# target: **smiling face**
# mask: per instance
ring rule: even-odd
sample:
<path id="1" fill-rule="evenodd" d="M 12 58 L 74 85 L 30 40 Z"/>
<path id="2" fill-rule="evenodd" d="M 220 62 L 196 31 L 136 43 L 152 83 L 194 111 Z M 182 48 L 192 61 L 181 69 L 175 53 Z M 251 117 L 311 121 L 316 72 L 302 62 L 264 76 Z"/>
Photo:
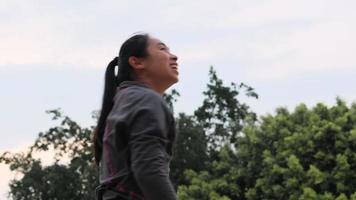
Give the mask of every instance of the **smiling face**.
<path id="1" fill-rule="evenodd" d="M 150 86 L 159 93 L 163 93 L 165 90 L 178 81 L 178 62 L 177 64 L 178 57 L 170 52 L 170 49 L 160 40 L 156 38 L 149 37 L 147 41 L 146 52 L 147 56 L 139 58 L 134 56 L 129 57 L 128 61 L 135 73 L 138 80 L 143 82 Z"/>
<path id="2" fill-rule="evenodd" d="M 177 56 L 171 53 L 170 50 L 163 42 L 156 38 L 149 38 L 148 43 L 147 49 L 148 57 L 145 58 L 143 62 L 144 67 L 145 75 L 150 77 L 156 82 L 163 84 L 169 84 L 169 86 L 177 82 L 178 82 L 178 69 Z"/>

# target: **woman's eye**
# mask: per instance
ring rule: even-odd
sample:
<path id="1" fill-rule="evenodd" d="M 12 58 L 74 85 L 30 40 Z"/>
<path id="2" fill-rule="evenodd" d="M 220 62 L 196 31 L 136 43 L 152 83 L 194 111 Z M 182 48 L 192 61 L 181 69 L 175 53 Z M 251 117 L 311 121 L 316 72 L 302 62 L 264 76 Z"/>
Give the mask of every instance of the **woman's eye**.
<path id="1" fill-rule="evenodd" d="M 161 48 L 160 49 L 160 50 L 170 52 L 170 49 L 166 48 L 167 47 L 163 47 Z"/>

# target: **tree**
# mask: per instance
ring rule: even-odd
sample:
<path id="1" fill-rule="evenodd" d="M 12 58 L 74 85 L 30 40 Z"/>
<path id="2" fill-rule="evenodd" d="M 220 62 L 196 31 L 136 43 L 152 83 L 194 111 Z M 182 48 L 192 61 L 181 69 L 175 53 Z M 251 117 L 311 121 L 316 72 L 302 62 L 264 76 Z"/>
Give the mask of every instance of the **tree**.
<path id="1" fill-rule="evenodd" d="M 184 170 L 190 169 L 196 171 L 200 171 L 206 169 L 206 163 L 208 159 L 207 152 L 207 140 L 203 129 L 195 119 L 194 116 L 190 116 L 183 113 L 180 113 L 176 120 L 177 124 L 177 139 L 176 144 L 174 150 L 173 159 L 170 166 L 171 170 L 171 174 L 173 181 L 177 187 L 179 185 L 186 184 L 187 182 L 184 177 Z"/>
<path id="2" fill-rule="evenodd" d="M 199 199 L 203 200 L 216 199 L 240 199 L 244 194 L 242 186 L 237 184 L 240 178 L 239 174 L 241 174 L 245 171 L 235 167 L 241 162 L 236 155 L 237 147 L 236 143 L 243 138 L 242 130 L 247 124 L 254 123 L 257 118 L 255 113 L 251 111 L 248 105 L 239 101 L 238 97 L 243 91 L 247 97 L 259 98 L 252 87 L 250 87 L 243 83 L 238 86 L 234 83 L 229 86 L 224 86 L 223 81 L 218 78 L 215 70 L 211 67 L 209 73 L 209 82 L 207 85 L 207 90 L 203 92 L 205 97 L 202 105 L 194 113 L 198 123 L 202 125 L 207 139 L 209 161 L 205 163 L 205 168 L 202 170 L 185 170 L 186 184 L 180 185 L 178 190 L 180 199 L 184 200 L 189 199 Z"/>
<path id="3" fill-rule="evenodd" d="M 217 160 L 213 161 L 210 165 L 210 169 L 201 171 L 187 170 L 185 172 L 186 179 L 188 180 L 188 184 L 180 185 L 178 191 L 179 199 L 184 200 L 191 200 L 195 199 L 204 200 L 225 200 L 240 199 L 242 191 L 240 187 L 237 183 L 238 173 L 236 166 L 237 166 L 237 161 L 236 156 L 234 152 L 229 145 L 224 145 L 218 152 Z"/>
<path id="4" fill-rule="evenodd" d="M 207 90 L 203 92 L 205 98 L 202 105 L 193 113 L 197 118 L 198 122 L 203 126 L 209 143 L 209 153 L 213 155 L 215 151 L 226 144 L 234 144 L 237 140 L 240 132 L 247 121 L 256 121 L 256 114 L 252 112 L 247 104 L 240 102 L 237 97 L 242 92 L 240 91 L 245 90 L 245 94 L 249 97 L 259 98 L 253 88 L 241 82 L 238 87 L 235 83 L 231 83 L 231 86 L 224 86 L 222 80 L 218 78 L 216 71 L 215 71 L 211 65 L 209 72 L 209 82 L 207 85 Z"/>
<path id="5" fill-rule="evenodd" d="M 253 182 L 249 182 L 248 186 L 247 199 L 257 199 L 262 197 L 268 199 L 298 199 L 309 194 L 320 200 L 327 197 L 333 199 L 341 195 L 345 195 L 349 197 L 356 192 L 356 173 L 352 170 L 356 164 L 356 135 L 356 104 L 349 107 L 341 99 L 337 98 L 336 105 L 330 108 L 320 103 L 310 110 L 303 103 L 296 107 L 293 113 L 284 108 L 279 108 L 275 116 L 269 115 L 262 117 L 261 125 L 248 127 L 245 131 L 246 137 L 239 145 L 245 148 L 245 151 L 239 151 L 238 157 L 253 158 L 254 162 L 247 161 L 243 167 L 250 171 L 254 171 L 255 176 L 245 178 L 252 178 Z"/>
<path id="6" fill-rule="evenodd" d="M 243 129 L 244 137 L 239 138 L 235 144 L 236 152 L 226 147 L 220 150 L 218 160 L 213 163 L 211 172 L 187 173 L 190 184 L 179 187 L 179 193 L 182 200 L 189 199 L 197 199 L 205 191 L 212 195 L 203 197 L 202 199 L 212 199 L 216 194 L 222 197 L 234 200 L 275 199 L 287 199 L 291 200 L 308 199 L 356 199 L 356 174 L 355 170 L 356 164 L 356 104 L 352 104 L 349 108 L 341 99 L 337 98 L 336 105 L 329 108 L 321 103 L 310 109 L 304 104 L 300 104 L 291 112 L 284 108 L 278 108 L 275 115 L 262 116 L 260 123 L 251 123 Z"/>
<path id="7" fill-rule="evenodd" d="M 82 128 L 67 116 L 63 116 L 60 109 L 46 111 L 53 115 L 52 120 L 60 121 L 60 125 L 50 128 L 47 132 L 39 134 L 38 138 L 26 153 L 13 154 L 9 152 L 3 153 L 0 158 L 0 162 L 10 165 L 10 169 L 21 173 L 24 176 L 18 180 L 12 180 L 10 183 L 10 195 L 13 199 L 30 200 L 36 199 L 40 200 L 63 199 L 95 199 L 94 193 L 94 189 L 98 184 L 97 171 L 92 161 L 92 148 L 91 135 L 93 128 Z M 46 151 L 51 148 L 55 149 L 55 161 L 53 165 L 43 167 L 40 160 L 33 158 L 33 154 L 37 151 Z M 69 165 L 59 164 L 59 162 L 66 154 L 69 158 Z"/>

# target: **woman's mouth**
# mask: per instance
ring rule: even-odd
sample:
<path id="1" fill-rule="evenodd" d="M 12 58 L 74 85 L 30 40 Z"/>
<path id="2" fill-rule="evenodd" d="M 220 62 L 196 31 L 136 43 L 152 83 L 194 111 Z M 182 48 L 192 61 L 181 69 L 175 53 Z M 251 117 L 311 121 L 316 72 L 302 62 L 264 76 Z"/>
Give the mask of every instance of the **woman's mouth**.
<path id="1" fill-rule="evenodd" d="M 179 65 L 175 64 L 171 64 L 171 68 L 178 73 L 178 67 L 177 66 Z"/>

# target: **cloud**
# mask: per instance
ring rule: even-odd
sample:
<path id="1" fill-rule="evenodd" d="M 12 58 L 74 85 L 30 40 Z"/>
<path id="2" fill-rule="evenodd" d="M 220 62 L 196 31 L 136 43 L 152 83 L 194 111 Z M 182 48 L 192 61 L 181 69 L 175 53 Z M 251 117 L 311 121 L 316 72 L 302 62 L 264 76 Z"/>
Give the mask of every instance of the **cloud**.
<path id="1" fill-rule="evenodd" d="M 287 34 L 274 41 L 258 42 L 252 44 L 251 47 L 254 55 L 249 58 L 252 60 L 245 60 L 250 69 L 249 75 L 258 78 L 265 79 L 288 78 L 289 76 L 298 75 L 306 73 L 318 73 L 327 71 L 356 69 L 356 60 L 353 54 L 356 50 L 356 40 L 351 39 L 356 33 L 356 26 L 350 27 L 347 23 L 340 21 L 330 21 L 321 23 L 308 28 L 295 31 L 293 33 Z"/>
<path id="2" fill-rule="evenodd" d="M 53 68 L 58 66 L 102 68 L 108 62 L 108 58 L 115 56 L 121 43 L 132 33 L 139 30 L 148 31 L 168 39 L 181 59 L 187 65 L 192 65 L 222 61 L 239 62 L 246 72 L 247 76 L 259 79 L 277 79 L 286 78 L 295 74 L 312 73 L 317 73 L 323 70 L 336 70 L 355 67 L 356 61 L 351 55 L 355 50 L 356 39 L 352 36 L 356 34 L 355 15 L 352 8 L 356 3 L 350 0 L 341 2 L 329 1 L 285 1 L 281 0 L 257 1 L 226 1 L 222 2 L 210 1 L 153 2 L 147 5 L 141 1 L 134 1 L 130 4 L 120 1 L 108 1 L 104 4 L 89 2 L 84 3 L 52 2 L 41 1 L 37 3 L 19 1 L 1 2 L 4 18 L 0 21 L 5 24 L 0 37 L 1 46 L 0 51 L 0 65 L 3 70 L 10 65 L 21 66 L 27 64 L 40 67 L 46 65 Z M 155 10 L 146 11 L 147 6 L 155 7 Z M 16 7 L 18 11 L 16 15 L 12 12 Z"/>
<path id="3" fill-rule="evenodd" d="M 205 44 L 200 40 L 191 45 L 185 44 L 184 51 L 178 48 L 182 57 L 192 62 L 196 60 L 208 60 L 212 62 L 227 61 L 231 63 L 238 62 L 248 78 L 260 80 L 279 80 L 308 73 L 319 73 L 328 71 L 356 69 L 356 60 L 353 54 L 356 50 L 356 40 L 353 36 L 356 32 L 356 16 L 350 7 L 356 3 L 349 1 L 343 3 L 328 1 L 278 1 L 262 1 L 246 4 L 244 8 L 232 13 L 226 14 L 224 20 L 209 24 L 213 27 L 218 27 L 225 31 L 230 26 L 231 31 L 217 36 L 212 33 L 207 33 L 204 37 Z M 233 71 L 234 69 L 225 66 L 225 70 Z"/>
<path id="4" fill-rule="evenodd" d="M 105 38 L 106 35 L 114 34 L 118 31 L 113 31 L 115 26 L 111 25 L 113 29 L 107 30 L 103 21 L 117 13 L 124 14 L 128 12 L 123 1 L 119 6 L 113 2 L 112 7 L 101 4 L 83 3 L 74 3 L 38 1 L 37 2 L 29 1 L 2 1 L 1 4 L 4 17 L 0 20 L 3 26 L 0 35 L 1 40 L 0 55 L 1 65 L 21 65 L 28 64 L 42 66 L 45 64 L 49 67 L 61 65 L 80 66 L 92 67 L 100 65 L 100 58 L 113 54 L 114 50 L 110 47 L 115 45 L 115 40 Z M 123 36 L 119 34 L 115 35 L 120 39 Z M 110 34 L 107 33 L 114 32 Z"/>

